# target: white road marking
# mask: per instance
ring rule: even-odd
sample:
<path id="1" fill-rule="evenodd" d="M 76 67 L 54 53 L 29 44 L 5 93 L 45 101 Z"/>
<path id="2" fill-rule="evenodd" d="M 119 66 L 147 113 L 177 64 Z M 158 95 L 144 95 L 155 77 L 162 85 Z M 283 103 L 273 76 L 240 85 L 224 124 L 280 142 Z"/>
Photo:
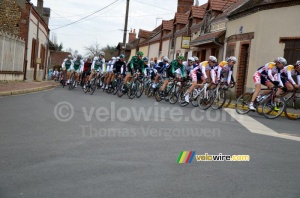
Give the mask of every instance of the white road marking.
<path id="1" fill-rule="evenodd" d="M 235 109 L 231 109 L 227 108 L 225 109 L 224 110 L 238 122 L 251 132 L 253 133 L 270 136 L 297 141 L 300 141 L 300 137 L 292 136 L 291 135 L 278 133 L 268 127 L 264 125 L 247 115 L 241 115 L 237 113 L 236 113 Z"/>

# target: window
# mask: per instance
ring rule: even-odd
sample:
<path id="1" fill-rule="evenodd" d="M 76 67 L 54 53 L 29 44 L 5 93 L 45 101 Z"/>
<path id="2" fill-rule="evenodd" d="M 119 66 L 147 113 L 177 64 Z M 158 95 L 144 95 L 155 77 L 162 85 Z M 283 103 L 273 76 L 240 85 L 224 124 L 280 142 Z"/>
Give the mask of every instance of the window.
<path id="1" fill-rule="evenodd" d="M 227 57 L 236 55 L 235 54 L 235 45 L 227 45 L 226 56 Z"/>
<path id="2" fill-rule="evenodd" d="M 31 62 L 30 67 L 33 68 L 35 67 L 36 62 L 35 58 L 36 60 L 36 40 L 34 39 L 32 39 L 32 43 L 31 58 Z"/>
<path id="3" fill-rule="evenodd" d="M 41 44 L 41 46 L 40 50 L 41 48 L 40 53 L 41 62 L 39 68 L 40 69 L 44 69 L 45 67 L 45 59 L 46 55 L 45 57 L 46 53 L 46 50 L 44 46 L 44 45 Z"/>
<path id="4" fill-rule="evenodd" d="M 300 57 L 300 39 L 296 39 L 294 40 L 286 40 L 284 41 L 285 45 L 284 53 L 284 57 L 287 60 L 288 64 L 295 64 L 298 59 L 299 61 Z"/>

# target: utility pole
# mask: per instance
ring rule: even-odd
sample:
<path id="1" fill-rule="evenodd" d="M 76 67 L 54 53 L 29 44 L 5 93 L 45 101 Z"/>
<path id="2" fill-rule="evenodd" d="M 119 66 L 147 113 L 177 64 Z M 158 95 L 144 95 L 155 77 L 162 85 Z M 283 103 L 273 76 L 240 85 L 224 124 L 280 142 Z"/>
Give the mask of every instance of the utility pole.
<path id="1" fill-rule="evenodd" d="M 125 22 L 124 29 L 123 42 L 122 51 L 125 56 L 126 39 L 127 33 L 127 31 L 128 18 L 129 8 L 129 1 L 131 0 L 127 0 L 126 5 L 126 11 Z"/>

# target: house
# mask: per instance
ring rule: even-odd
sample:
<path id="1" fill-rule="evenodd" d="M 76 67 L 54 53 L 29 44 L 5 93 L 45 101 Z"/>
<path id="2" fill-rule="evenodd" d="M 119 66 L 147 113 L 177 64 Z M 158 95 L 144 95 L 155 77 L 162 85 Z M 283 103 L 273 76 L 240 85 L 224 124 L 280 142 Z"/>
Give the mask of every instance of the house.
<path id="1" fill-rule="evenodd" d="M 0 3 L 1 14 L 0 15 L 0 29 L 7 34 L 17 37 L 24 41 L 24 50 L 20 50 L 22 48 L 15 48 L 11 47 L 10 54 L 6 54 L 5 58 L 9 57 L 13 57 L 11 61 L 3 60 L 3 57 L 1 61 L 6 63 L 4 71 L 0 71 L 0 74 L 13 75 L 16 76 L 9 79 L 24 80 L 44 80 L 46 76 L 46 72 L 49 60 L 50 52 L 50 47 L 52 47 L 49 41 L 49 32 L 48 23 L 50 15 L 50 8 L 43 8 L 43 0 L 38 0 L 38 4 L 36 8 L 29 0 L 2 0 Z M 14 60 L 19 60 L 20 58 L 13 56 L 22 54 L 23 61 L 16 66 Z M 20 65 L 22 65 L 22 68 L 20 72 Z M 2 43 L 3 47 L 6 43 Z"/>
<path id="2" fill-rule="evenodd" d="M 191 45 L 193 48 L 194 54 L 199 57 L 199 60 L 202 61 L 206 60 L 211 55 L 215 56 L 219 60 L 223 59 L 224 55 L 224 44 L 227 18 L 227 14 L 232 11 L 236 4 L 237 6 L 236 0 L 221 1 L 219 0 L 208 0 L 207 5 L 202 5 L 203 9 L 206 7 L 205 15 L 201 16 L 201 23 L 199 24 L 200 28 L 200 32 L 199 36 L 195 38 L 191 41 Z"/>
<path id="3" fill-rule="evenodd" d="M 49 69 L 54 69 L 52 70 L 59 69 L 60 71 L 61 67 L 61 66 L 65 58 L 67 58 L 68 55 L 73 55 L 69 52 L 57 51 L 51 53 L 50 58 Z"/>
<path id="4" fill-rule="evenodd" d="M 238 96 L 244 92 L 253 89 L 254 85 L 252 76 L 259 67 L 275 59 L 280 56 L 287 59 L 288 64 L 295 64 L 296 60 L 300 60 L 300 26 L 297 25 L 300 18 L 300 1 L 296 0 L 257 0 L 253 1 L 248 1 L 236 9 L 228 15 L 228 19 L 225 37 L 226 55 L 235 55 L 238 59 L 234 72 L 236 80 L 236 95 Z"/>

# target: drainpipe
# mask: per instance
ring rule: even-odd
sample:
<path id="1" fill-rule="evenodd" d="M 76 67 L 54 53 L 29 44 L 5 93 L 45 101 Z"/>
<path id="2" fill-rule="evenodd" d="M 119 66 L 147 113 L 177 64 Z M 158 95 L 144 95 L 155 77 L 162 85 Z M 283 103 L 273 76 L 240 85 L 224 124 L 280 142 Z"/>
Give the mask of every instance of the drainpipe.
<path id="1" fill-rule="evenodd" d="M 35 67 L 34 71 L 35 69 L 34 74 L 34 80 L 38 79 L 37 78 L 37 69 L 38 71 L 37 62 L 36 64 L 37 57 L 39 57 L 38 53 L 39 51 L 39 44 L 40 46 L 39 41 L 39 27 L 40 19 L 38 16 L 37 21 L 37 39 L 36 44 L 37 42 L 36 49 L 35 63 L 34 67 Z"/>
<path id="2" fill-rule="evenodd" d="M 28 28 L 27 35 L 27 39 L 25 45 L 26 43 L 25 50 L 25 55 L 24 60 L 25 58 L 25 63 L 23 65 L 24 77 L 23 79 L 24 81 L 28 79 L 26 77 L 27 73 L 28 58 L 27 57 L 28 53 L 29 37 L 30 21 L 30 17 L 32 9 L 32 5 L 31 4 L 28 18 Z"/>

